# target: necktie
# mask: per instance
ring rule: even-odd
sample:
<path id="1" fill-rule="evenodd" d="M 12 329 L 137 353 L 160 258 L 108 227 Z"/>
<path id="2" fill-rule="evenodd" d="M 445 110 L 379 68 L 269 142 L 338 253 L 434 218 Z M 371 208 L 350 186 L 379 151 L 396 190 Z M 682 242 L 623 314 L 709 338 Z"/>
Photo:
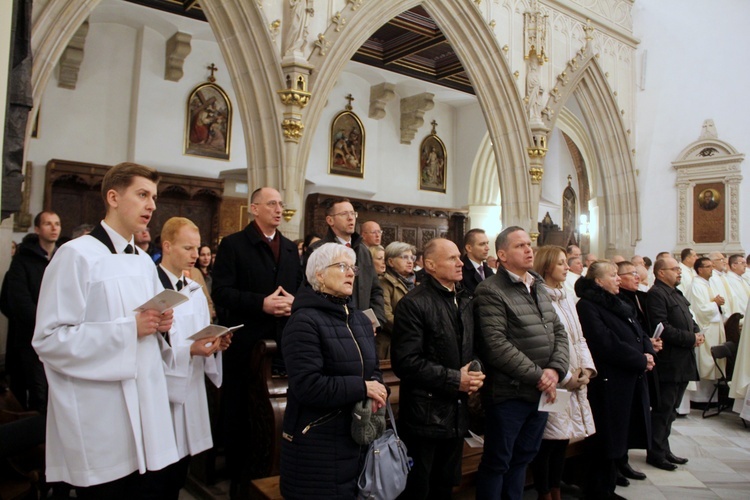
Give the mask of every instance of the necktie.
<path id="1" fill-rule="evenodd" d="M 179 279 L 176 285 L 176 290 L 179 291 L 185 286 L 185 284 L 184 279 Z"/>
<path id="2" fill-rule="evenodd" d="M 125 247 L 124 252 L 126 254 L 132 254 L 134 253 L 134 249 L 132 245 L 129 244 Z"/>
<path id="3" fill-rule="evenodd" d="M 480 265 L 477 269 L 478 272 L 481 278 L 481 280 L 483 280 L 485 279 L 485 275 L 483 267 L 483 265 Z"/>
<path id="4" fill-rule="evenodd" d="M 351 248 L 351 243 L 347 242 L 345 245 L 346 247 Z"/>

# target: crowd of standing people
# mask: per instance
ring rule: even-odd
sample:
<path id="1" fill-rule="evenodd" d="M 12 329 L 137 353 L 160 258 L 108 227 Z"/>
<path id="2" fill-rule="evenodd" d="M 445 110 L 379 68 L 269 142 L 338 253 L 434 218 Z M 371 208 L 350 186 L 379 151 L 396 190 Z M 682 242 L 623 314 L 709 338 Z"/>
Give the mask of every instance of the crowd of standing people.
<path id="1" fill-rule="evenodd" d="M 148 228 L 154 209 L 158 174 L 148 167 L 127 163 L 112 167 L 101 186 L 106 218 L 60 248 L 61 218 L 47 210 L 36 216 L 34 234 L 22 243 L 4 280 L 0 306 L 11 322 L 6 367 L 11 389 L 24 407 L 46 414 L 47 481 L 72 485 L 79 498 L 176 498 L 186 479 L 190 457 L 212 447 L 214 437 L 223 441 L 232 497 L 245 495 L 253 416 L 249 401 L 252 367 L 248 360 L 257 341 L 274 340 L 280 348 L 274 360 L 274 374 L 289 380 L 281 446 L 280 488 L 284 498 L 354 499 L 365 447 L 353 433 L 353 418 L 383 416 L 389 395 L 378 360 L 389 359 L 400 382 L 398 429 L 413 461 L 402 499 L 447 499 L 460 480 L 463 443 L 468 431 L 470 398 L 480 398 L 485 421 L 484 448 L 476 479 L 478 499 L 522 498 L 528 466 L 540 499 L 560 499 L 567 445 L 582 440 L 588 474 L 583 489 L 586 498 L 619 498 L 614 489 L 647 476 L 628 465 L 628 449 L 646 449 L 648 463 L 667 472 L 688 461 L 673 454 L 669 445 L 671 427 L 690 382 L 715 380 L 719 374 L 707 348 L 725 341 L 724 320 L 747 308 L 750 285 L 745 256 L 716 253 L 703 257 L 686 248 L 678 260 L 665 251 L 652 262 L 644 257 L 600 259 L 575 247 L 535 246 L 523 227 L 506 227 L 494 241 L 495 256 L 490 256 L 490 241 L 484 229 L 470 229 L 459 246 L 443 237 L 428 241 L 422 250 L 397 240 L 383 246 L 381 226 L 375 221 L 362 222 L 349 199 L 331 199 L 326 209 L 327 233 L 292 242 L 279 232 L 284 206 L 280 193 L 269 186 L 255 190 L 250 197 L 251 224 L 222 240 L 216 252 L 201 242 L 199 229 L 188 219 L 174 217 L 164 224 L 155 247 Z M 204 377 L 221 388 L 220 436 L 212 436 Z M 178 292 L 187 302 L 161 308 L 148 300 L 163 290 Z M 213 323 L 240 327 L 232 335 L 191 337 Z"/>

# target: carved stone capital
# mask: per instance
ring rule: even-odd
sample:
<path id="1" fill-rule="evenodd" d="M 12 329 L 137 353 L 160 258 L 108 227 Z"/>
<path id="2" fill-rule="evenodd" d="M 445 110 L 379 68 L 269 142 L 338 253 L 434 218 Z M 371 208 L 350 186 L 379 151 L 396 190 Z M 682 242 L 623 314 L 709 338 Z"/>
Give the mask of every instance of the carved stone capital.
<path id="1" fill-rule="evenodd" d="M 183 71 L 184 61 L 191 51 L 191 43 L 192 35 L 177 31 L 166 43 L 165 74 L 165 80 L 177 82 L 181 79 L 184 73 Z"/>
<path id="2" fill-rule="evenodd" d="M 291 105 L 296 107 L 303 108 L 308 104 L 312 93 L 290 89 L 283 89 L 278 91 L 277 91 L 283 104 L 286 105 Z"/>
<path id="3" fill-rule="evenodd" d="M 434 94 L 425 92 L 420 94 L 401 99 L 400 103 L 401 117 L 401 144 L 410 144 L 419 129 L 424 123 L 424 113 L 434 108 Z"/>
<path id="4" fill-rule="evenodd" d="M 395 85 L 387 82 L 382 83 L 371 87 L 370 98 L 369 117 L 377 120 L 384 118 L 386 114 L 385 108 L 386 104 L 396 96 L 395 91 Z"/>
<path id="5" fill-rule="evenodd" d="M 74 90 L 76 87 L 79 71 L 83 60 L 85 40 L 89 29 L 89 23 L 87 19 L 79 28 L 60 57 L 59 64 L 59 71 L 58 86 L 62 88 Z"/>

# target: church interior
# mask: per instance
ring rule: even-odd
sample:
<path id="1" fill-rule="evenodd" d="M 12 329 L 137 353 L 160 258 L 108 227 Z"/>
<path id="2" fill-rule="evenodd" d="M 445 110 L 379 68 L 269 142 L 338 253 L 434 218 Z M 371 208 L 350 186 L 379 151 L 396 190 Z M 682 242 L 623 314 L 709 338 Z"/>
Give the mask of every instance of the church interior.
<path id="1" fill-rule="evenodd" d="M 0 226 L 0 245 L 8 249 L 32 230 L 33 215 L 47 208 L 60 214 L 63 236 L 82 223 L 96 223 L 104 216 L 99 188 L 106 169 L 125 160 L 156 168 L 162 174 L 152 234 L 171 216 L 186 216 L 198 225 L 203 243 L 215 248 L 222 238 L 248 225 L 248 195 L 264 185 L 277 188 L 286 204 L 281 232 L 292 240 L 326 229 L 324 205 L 332 197 L 349 197 L 362 221 L 379 221 L 385 242 L 405 241 L 421 249 L 428 240 L 441 235 L 458 242 L 469 228 L 484 228 L 491 241 L 509 225 L 525 228 L 537 244 L 576 245 L 603 258 L 682 251 L 744 253 L 750 249 L 750 218 L 743 215 L 750 188 L 741 171 L 750 140 L 745 132 L 750 102 L 742 98 L 750 74 L 737 55 L 749 40 L 750 3 L 743 0 L 109 0 L 34 0 L 31 21 L 33 106 L 26 129 L 21 204 Z M 718 434 L 709 447 L 726 440 L 745 443 L 729 460 L 743 461 L 742 485 L 750 482 L 750 438 Z M 656 481 L 638 494 L 650 498 L 676 498 L 671 482 L 660 491 Z M 8 82 L 9 40 L 0 43 L 0 81 Z M 681 424 L 686 436 L 703 436 L 701 422 L 691 418 Z M 1 32 L 8 33 L 13 1 L 0 8 Z M 0 360 L 4 357 L 6 322 L 0 317 Z M 8 251 L 0 252 L 0 270 L 5 271 L 12 260 Z M 733 499 L 737 491 L 729 487 L 710 494 Z M 704 199 L 707 189 L 716 200 L 709 211 Z"/>

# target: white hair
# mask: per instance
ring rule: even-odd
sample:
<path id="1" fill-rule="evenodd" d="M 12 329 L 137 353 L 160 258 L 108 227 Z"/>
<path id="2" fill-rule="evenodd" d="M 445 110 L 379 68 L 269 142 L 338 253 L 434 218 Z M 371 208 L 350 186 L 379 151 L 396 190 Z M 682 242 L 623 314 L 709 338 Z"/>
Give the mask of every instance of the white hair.
<path id="1" fill-rule="evenodd" d="M 322 273 L 326 267 L 336 263 L 341 257 L 347 257 L 356 263 L 356 254 L 353 249 L 344 245 L 337 243 L 325 243 L 314 250 L 308 259 L 306 269 L 306 279 L 315 291 L 320 291 L 320 284 L 317 279 L 317 274 Z"/>

